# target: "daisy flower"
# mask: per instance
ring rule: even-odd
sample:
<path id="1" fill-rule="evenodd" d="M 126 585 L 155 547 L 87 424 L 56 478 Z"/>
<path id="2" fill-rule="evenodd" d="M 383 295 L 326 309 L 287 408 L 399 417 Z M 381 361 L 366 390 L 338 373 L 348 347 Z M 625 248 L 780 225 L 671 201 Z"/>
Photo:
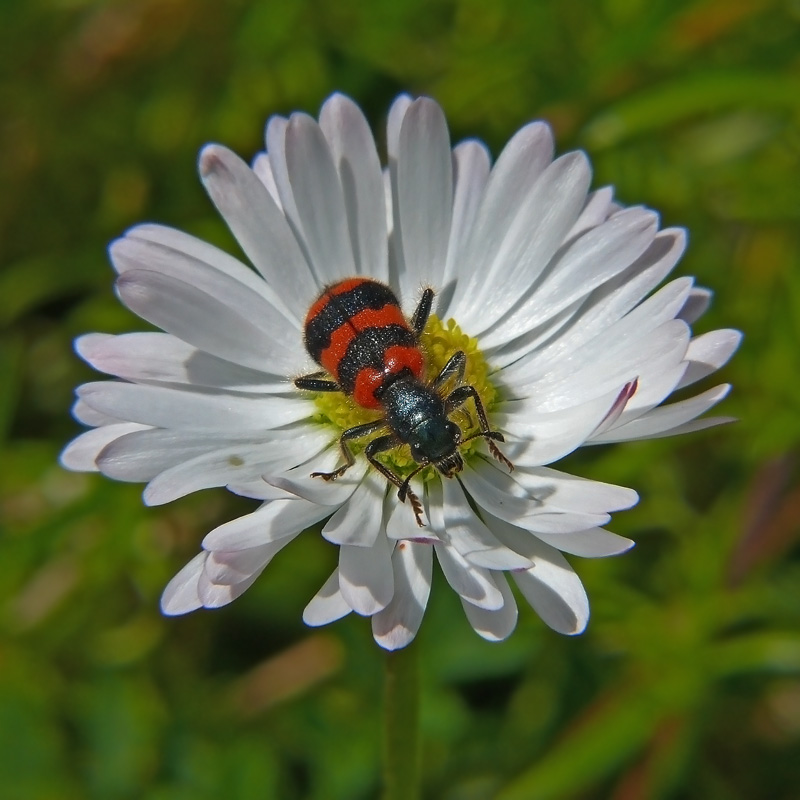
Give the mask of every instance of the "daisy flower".
<path id="1" fill-rule="evenodd" d="M 207 533 L 200 552 L 169 582 L 161 602 L 167 615 L 223 606 L 244 592 L 282 548 L 312 525 L 338 549 L 338 567 L 303 612 L 306 623 L 321 626 L 354 611 L 371 619 L 374 639 L 387 650 L 408 645 L 420 626 L 431 588 L 434 556 L 448 584 L 459 594 L 469 624 L 485 639 L 502 640 L 513 631 L 518 613 L 511 581 L 549 627 L 570 635 L 584 630 L 590 610 L 582 584 L 563 554 L 602 558 L 626 551 L 633 543 L 604 529 L 611 512 L 633 506 L 638 499 L 634 490 L 567 475 L 548 466 L 581 446 L 671 435 L 716 425 L 722 418 L 698 418 L 728 394 L 727 384 L 663 406 L 670 393 L 697 382 L 722 366 L 740 343 L 737 331 L 719 330 L 692 338 L 690 325 L 707 307 L 711 294 L 683 277 L 659 287 L 685 250 L 684 231 L 659 228 L 658 214 L 644 207 L 620 207 L 607 187 L 590 192 L 591 168 L 582 151 L 555 157 L 549 126 L 535 121 L 515 133 L 494 164 L 484 144 L 471 139 L 452 147 L 443 111 L 432 99 L 400 96 L 390 108 L 387 133 L 388 168 L 382 169 L 374 138 L 360 109 L 338 93 L 326 101 L 319 116 L 271 117 L 266 128 L 266 149 L 250 166 L 225 147 L 209 144 L 199 155 L 199 175 L 251 265 L 183 232 L 150 223 L 133 228 L 109 247 L 119 298 L 128 308 L 164 332 L 80 336 L 75 349 L 94 368 L 119 379 L 81 385 L 73 415 L 91 428 L 66 447 L 61 462 L 72 470 L 97 471 L 117 480 L 146 482 L 144 501 L 157 506 L 198 490 L 219 486 L 262 502 L 256 510 Z M 434 310 L 418 337 L 429 382 L 456 352 L 466 353 L 466 366 L 454 384 L 473 387 L 513 469 L 490 453 L 472 401 L 453 409 L 450 417 L 462 431 L 461 467 L 449 476 L 427 466 L 411 482 L 423 523 L 361 451 L 370 438 L 355 442 L 355 463 L 334 482 L 312 476 L 342 467 L 341 431 L 381 418 L 381 411 L 361 408 L 344 392 L 306 392 L 294 380 L 317 369 L 304 344 L 305 317 L 326 288 L 353 276 L 378 281 L 398 297 L 407 319 L 427 287 L 435 291 Z M 406 447 L 392 447 L 379 456 L 385 469 L 404 481 L 417 466 Z"/>

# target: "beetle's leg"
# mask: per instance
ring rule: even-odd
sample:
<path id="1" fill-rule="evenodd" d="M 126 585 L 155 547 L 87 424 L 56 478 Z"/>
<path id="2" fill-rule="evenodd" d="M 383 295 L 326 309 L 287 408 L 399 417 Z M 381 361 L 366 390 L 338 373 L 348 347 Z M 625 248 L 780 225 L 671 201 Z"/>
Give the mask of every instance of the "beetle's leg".
<path id="1" fill-rule="evenodd" d="M 386 422 L 382 419 L 355 426 L 345 430 L 341 435 L 339 441 L 340 450 L 347 463 L 330 473 L 316 472 L 312 473 L 311 477 L 319 477 L 327 481 L 332 481 L 337 479 L 343 474 L 355 463 L 355 459 L 351 450 L 348 444 L 350 440 L 364 437 L 386 426 Z"/>
<path id="2" fill-rule="evenodd" d="M 410 490 L 407 479 L 403 480 L 388 468 L 378 461 L 375 457 L 377 453 L 385 451 L 402 444 L 392 433 L 372 440 L 365 449 L 365 454 L 371 465 L 399 489 L 398 497 L 403 503 L 407 497 L 413 510 L 418 527 L 424 527 L 422 520 L 422 504 L 414 492 Z M 412 475 L 417 473 L 418 469 Z"/>
<path id="3" fill-rule="evenodd" d="M 445 407 L 447 415 L 465 403 L 471 396 L 474 400 L 477 414 L 479 419 L 480 431 L 464 439 L 463 443 L 478 437 L 485 438 L 490 452 L 495 458 L 503 463 L 513 472 L 514 467 L 512 463 L 500 450 L 493 441 L 504 441 L 503 434 L 490 429 L 483 404 L 477 391 L 472 384 L 456 388 L 445 400 Z"/>
<path id="4" fill-rule="evenodd" d="M 453 354 L 432 383 L 432 388 L 437 390 L 454 375 L 456 376 L 456 384 L 458 384 L 463 380 L 466 363 L 466 354 L 462 351 L 458 351 Z"/>
<path id="5" fill-rule="evenodd" d="M 476 410 L 478 416 L 481 432 L 477 435 L 487 437 L 500 441 L 504 441 L 504 437 L 499 432 L 491 431 L 488 422 L 483 404 L 477 391 L 473 385 L 465 385 L 457 388 L 446 397 L 445 402 L 445 410 L 448 415 L 453 411 L 461 406 L 471 397 L 474 399 Z"/>
<path id="6" fill-rule="evenodd" d="M 328 392 L 341 391 L 340 387 L 336 382 L 326 378 L 327 372 L 323 371 L 319 371 L 295 379 L 294 384 L 297 388 L 309 391 Z"/>
<path id="7" fill-rule="evenodd" d="M 427 464 L 420 464 L 400 485 L 400 489 L 398 490 L 397 495 L 401 503 L 405 503 L 406 497 L 410 496 L 414 498 L 419 502 L 416 495 L 411 490 L 411 479 L 419 472 L 420 472 L 428 466 Z M 419 516 L 416 521 L 419 522 Z"/>
<path id="8" fill-rule="evenodd" d="M 431 288 L 426 288 L 424 291 L 411 320 L 411 326 L 418 338 L 423 330 L 430 314 L 435 293 Z"/>

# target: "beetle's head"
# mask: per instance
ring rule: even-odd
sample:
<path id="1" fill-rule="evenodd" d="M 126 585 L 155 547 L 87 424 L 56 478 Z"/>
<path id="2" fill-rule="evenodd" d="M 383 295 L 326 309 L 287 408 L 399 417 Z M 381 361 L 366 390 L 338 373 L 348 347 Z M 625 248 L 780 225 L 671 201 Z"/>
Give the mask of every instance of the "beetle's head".
<path id="1" fill-rule="evenodd" d="M 457 424 L 442 416 L 428 418 L 416 428 L 410 442 L 411 455 L 417 463 L 423 465 L 432 463 L 439 471 L 447 477 L 451 477 L 463 469 L 463 459 L 457 450 L 462 442 L 461 430 Z"/>

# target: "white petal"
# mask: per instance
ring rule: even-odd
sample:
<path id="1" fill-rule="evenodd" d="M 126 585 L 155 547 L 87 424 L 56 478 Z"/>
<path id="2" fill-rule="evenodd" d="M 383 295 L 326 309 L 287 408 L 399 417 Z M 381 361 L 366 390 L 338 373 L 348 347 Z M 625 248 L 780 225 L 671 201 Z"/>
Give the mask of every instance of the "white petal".
<path id="1" fill-rule="evenodd" d="M 437 300 L 437 312 L 441 318 L 446 319 L 450 316 L 447 310 L 447 299 L 443 295 L 450 292 L 444 288 L 459 275 L 462 264 L 466 257 L 466 244 L 477 216 L 491 169 L 490 155 L 484 144 L 475 140 L 459 143 L 453 150 L 453 171 L 454 191 L 452 220 L 449 243 L 447 249 L 447 260 Z"/>
<path id="2" fill-rule="evenodd" d="M 292 541 L 295 537 L 286 537 L 274 542 L 245 550 L 227 551 L 214 551 L 210 553 L 203 567 L 207 577 L 212 583 L 220 585 L 236 585 L 250 578 L 254 573 L 261 572 L 277 553 Z"/>
<path id="3" fill-rule="evenodd" d="M 387 122 L 387 149 L 390 161 L 396 161 L 399 149 L 400 133 L 404 117 L 412 103 L 412 98 L 407 94 L 401 94 L 394 100 L 389 112 Z"/>
<path id="4" fill-rule="evenodd" d="M 619 395 L 618 390 L 614 389 L 610 393 L 591 399 L 584 403 L 555 411 L 542 413 L 535 408 L 535 404 L 528 400 L 510 401 L 501 405 L 499 410 L 493 413 L 492 422 L 505 433 L 506 439 L 503 451 L 516 466 L 536 466 L 553 462 L 574 451 L 588 439 L 606 417 Z"/>
<path id="5" fill-rule="evenodd" d="M 278 208 L 282 210 L 281 201 L 269 156 L 266 152 L 261 152 L 255 157 L 252 164 L 252 169 L 255 174 L 264 185 Z"/>
<path id="6" fill-rule="evenodd" d="M 427 543 L 432 543 L 439 540 L 434 530 L 429 526 L 420 527 L 417 523 L 409 502 L 400 503 L 394 492 L 390 491 L 387 500 L 390 505 L 387 511 L 389 517 L 386 528 L 386 533 L 389 539 L 398 540 L 414 540 Z"/>
<path id="7" fill-rule="evenodd" d="M 239 157 L 227 148 L 217 145 L 208 145 L 202 150 L 199 160 L 200 175 L 211 198 L 245 253 L 281 300 L 274 305 L 289 310 L 292 318 L 298 323 L 303 320 L 317 290 L 311 271 L 280 209 L 263 183 Z"/>
<path id="8" fill-rule="evenodd" d="M 97 472 L 99 468 L 96 462 L 99 455 L 109 444 L 120 438 L 137 431 L 148 430 L 145 426 L 133 423 L 121 423 L 101 426 L 81 434 L 69 443 L 60 456 L 60 464 L 70 470 L 76 471 Z"/>
<path id="9" fill-rule="evenodd" d="M 612 429 L 592 439 L 592 443 L 602 443 L 661 437 L 667 435 L 674 435 L 675 430 L 704 413 L 726 397 L 732 387 L 728 384 L 724 384 L 689 399 L 656 408 L 628 423 Z"/>
<path id="10" fill-rule="evenodd" d="M 551 543 L 563 537 L 568 537 L 574 534 L 589 534 L 600 529 L 596 527 L 570 530 L 566 529 L 541 532 L 530 524 L 535 518 L 524 519 L 518 524 L 508 522 L 497 516 L 485 513 L 484 518 L 487 525 L 504 545 L 521 554 L 530 560 L 534 561 L 542 554 L 540 543 L 546 540 Z M 599 538 L 604 539 L 602 533 Z"/>
<path id="11" fill-rule="evenodd" d="M 150 223 L 136 226 L 127 231 L 123 239 L 112 242 L 109 251 L 112 264 L 120 275 L 128 269 L 153 269 L 181 279 L 186 278 L 187 264 L 190 271 L 196 263 L 202 264 L 204 271 L 211 270 L 221 273 L 244 286 L 274 305 L 282 306 L 277 294 L 257 273 L 237 259 L 216 247 L 187 233 L 165 226 Z M 126 250 L 132 257 L 124 256 L 118 259 L 119 247 L 122 241 L 127 241 Z"/>
<path id="12" fill-rule="evenodd" d="M 441 482 L 443 493 L 443 514 L 444 533 L 442 538 L 471 563 L 481 567 L 497 570 L 527 568 L 530 562 L 502 545 L 477 516 L 470 505 L 459 482 L 455 480 L 445 480 Z"/>
<path id="13" fill-rule="evenodd" d="M 706 417 L 695 419 L 672 428 L 662 434 L 646 437 L 636 437 L 639 438 L 660 438 L 661 435 L 671 437 L 684 434 L 697 432 L 721 425 L 731 424 L 739 421 L 737 417 L 723 416 L 718 416 L 714 417 Z"/>
<path id="14" fill-rule="evenodd" d="M 518 615 L 517 605 L 512 592 L 503 574 L 497 576 L 497 582 L 503 598 L 503 606 L 496 610 L 488 610 L 474 605 L 462 599 L 462 605 L 469 622 L 477 634 L 489 641 L 501 641 L 509 637 L 516 626 Z"/>
<path id="15" fill-rule="evenodd" d="M 405 114 L 400 132 L 396 177 L 395 236 L 400 235 L 406 270 L 399 276 L 401 293 L 407 297 L 426 284 L 440 285 L 444 272 L 451 221 L 453 200 L 452 163 L 449 135 L 445 118 L 440 106 L 429 98 L 419 98 L 412 103 Z"/>
<path id="16" fill-rule="evenodd" d="M 384 281 L 388 280 L 388 262 L 386 216 L 382 173 L 375 142 L 366 119 L 358 106 L 350 99 L 337 93 L 326 101 L 320 113 L 320 126 L 328 142 L 344 193 L 351 243 L 357 272 Z"/>
<path id="17" fill-rule="evenodd" d="M 483 290 L 475 294 L 468 312 L 458 322 L 473 335 L 483 333 L 506 314 L 518 302 L 526 298 L 534 283 L 562 243 L 566 234 L 574 223 L 585 200 L 590 180 L 590 169 L 585 154 L 578 152 L 561 157 L 549 166 L 531 188 L 491 259 L 475 269 L 480 271 L 480 284 Z M 488 285 L 492 287 L 491 293 L 487 294 L 484 287 Z"/>
<path id="18" fill-rule="evenodd" d="M 605 357 L 609 348 L 613 347 L 625 353 L 631 350 L 631 340 L 636 343 L 666 325 L 670 325 L 666 331 L 688 331 L 688 325 L 674 318 L 691 289 L 692 278 L 680 278 L 671 282 L 619 319 L 605 326 L 589 325 L 590 330 L 596 328 L 591 336 L 560 335 L 552 345 L 539 351 L 504 370 L 504 379 L 515 382 L 511 385 L 537 383 L 537 388 L 544 379 L 554 383 L 573 377 L 578 366 L 595 363 L 600 356 Z M 573 329 L 579 322 L 573 322 Z"/>
<path id="19" fill-rule="evenodd" d="M 602 513 L 632 508 L 638 501 L 638 494 L 629 488 L 583 478 L 567 473 L 544 467 L 516 469 L 514 475 L 515 481 L 522 487 L 529 497 L 542 498 L 548 508 L 568 510 L 590 513 Z M 504 472 L 491 464 L 476 465 L 483 477 L 500 488 L 507 485 Z"/>
<path id="20" fill-rule="evenodd" d="M 639 395 L 646 389 L 645 375 L 662 374 L 673 368 L 680 370 L 673 378 L 676 383 L 684 372 L 681 366 L 689 344 L 690 332 L 684 321 L 671 319 L 654 330 L 634 325 L 623 325 L 623 320 L 573 353 L 567 354 L 556 364 L 552 364 L 549 370 L 541 364 L 527 375 L 531 382 L 514 384 L 520 392 L 530 392 L 532 401 L 539 396 L 538 411 L 552 411 L 582 403 L 601 394 L 618 392 L 627 383 L 639 379 Z M 637 402 L 635 394 L 630 403 Z"/>
<path id="21" fill-rule="evenodd" d="M 588 621 L 589 611 L 588 599 L 580 580 L 566 560 L 556 549 L 540 541 L 535 536 L 529 536 L 529 551 L 535 554 L 535 566 L 528 570 L 511 573 L 522 593 L 546 624 L 558 632 L 566 634 L 578 634 L 584 630 Z M 501 531 L 495 528 L 499 536 Z"/>
<path id="22" fill-rule="evenodd" d="M 607 186 L 591 192 L 587 197 L 584 207 L 575 223 L 565 237 L 565 241 L 571 241 L 587 231 L 601 224 L 609 217 L 612 210 L 613 187 Z"/>
<path id="23" fill-rule="evenodd" d="M 75 343 L 76 352 L 97 370 L 134 382 L 154 382 L 175 383 L 232 390 L 265 393 L 287 391 L 286 377 L 277 378 L 210 355 L 168 334 L 152 332 L 117 335 L 89 334 L 79 337 Z"/>
<path id="24" fill-rule="evenodd" d="M 324 284 L 356 273 L 345 213 L 345 202 L 341 184 L 335 168 L 331 152 L 324 135 L 316 121 L 304 114 L 293 114 L 286 129 L 285 150 L 288 173 L 304 237 L 314 272 L 319 282 Z M 309 305 L 312 298 L 305 298 Z"/>
<path id="25" fill-rule="evenodd" d="M 686 247 L 686 231 L 678 228 L 660 230 L 649 249 L 627 269 L 593 292 L 578 326 L 580 338 L 584 341 L 623 317 L 651 291 L 660 284 L 678 262 Z M 649 309 L 641 313 L 645 320 L 649 317 L 661 322 L 677 314 L 672 311 L 686 301 L 686 288 L 691 287 L 692 279 L 685 278 L 668 284 L 646 302 L 653 302 Z M 652 325 L 658 324 L 655 320 Z"/>
<path id="26" fill-rule="evenodd" d="M 476 504 L 490 513 L 508 522 L 544 532 L 553 533 L 582 530 L 602 525 L 609 521 L 610 515 L 603 513 L 575 512 L 551 510 L 547 492 L 543 491 L 541 496 L 533 496 L 511 478 L 492 466 L 479 472 L 472 468 L 467 468 L 461 474 L 463 483 Z"/>
<path id="27" fill-rule="evenodd" d="M 262 501 L 266 500 L 285 499 L 290 499 L 292 495 L 266 482 L 262 475 L 254 481 L 244 482 L 239 482 L 226 485 L 226 489 L 230 492 L 246 498 Z"/>
<path id="28" fill-rule="evenodd" d="M 584 631 L 588 622 L 589 614 L 588 599 L 580 580 L 565 561 L 561 565 L 542 561 L 535 567 L 525 572 L 513 573 L 513 577 L 526 599 L 545 623 L 555 631 L 568 635 L 577 635 Z"/>
<path id="29" fill-rule="evenodd" d="M 388 168 L 384 171 L 385 202 L 387 213 L 387 229 L 390 235 L 389 244 L 389 267 L 391 283 L 400 287 L 400 276 L 405 274 L 405 268 L 401 237 L 395 225 L 395 218 L 397 214 L 397 171 L 400 133 L 405 115 L 412 103 L 412 98 L 404 94 L 397 97 L 390 109 L 387 122 L 387 136 Z"/>
<path id="30" fill-rule="evenodd" d="M 286 376 L 296 371 L 300 354 L 299 348 L 300 336 L 274 308 L 252 293 L 225 279 L 205 290 L 195 285 L 151 270 L 129 270 L 118 279 L 116 288 L 122 302 L 136 314 L 181 339 L 217 357 L 277 376 Z"/>
<path id="31" fill-rule="evenodd" d="M 494 581 L 490 570 L 472 564 L 452 546 L 443 542 L 447 539 L 447 531 L 445 526 L 443 492 L 440 481 L 433 481 L 426 486 L 426 509 L 431 528 L 440 540 L 433 542 L 441 568 L 450 586 L 461 596 L 482 607 L 498 608 L 503 599 Z"/>
<path id="32" fill-rule="evenodd" d="M 390 260 L 393 254 L 395 238 L 393 235 L 393 228 L 394 224 L 393 215 L 392 186 L 389 168 L 384 168 L 382 176 L 383 180 L 384 196 L 384 203 L 386 210 L 386 227 L 390 245 L 389 250 Z M 394 275 L 398 274 L 396 267 L 393 272 L 390 268 L 390 273 Z"/>
<path id="33" fill-rule="evenodd" d="M 116 271 L 121 275 L 132 269 L 153 270 L 194 285 L 212 295 L 219 291 L 219 287 L 234 284 L 233 295 L 248 290 L 274 308 L 281 311 L 282 322 L 299 331 L 301 324 L 285 306 L 275 289 L 266 283 L 255 271 L 227 253 L 193 236 L 165 226 L 146 224 L 137 226 L 127 231 L 124 237 L 113 242 L 109 248 L 109 257 Z"/>
<path id="34" fill-rule="evenodd" d="M 339 564 L 339 584 L 342 595 L 352 609 L 357 613 L 364 616 L 371 616 L 386 607 L 391 600 L 394 590 L 394 583 L 391 559 L 392 548 L 386 536 L 381 533 L 371 547 L 345 545 L 340 547 Z"/>
<path id="35" fill-rule="evenodd" d="M 306 607 L 303 613 L 303 620 L 305 624 L 315 627 L 331 623 L 349 614 L 352 610 L 342 595 L 339 586 L 339 572 L 337 568 Z"/>
<path id="36" fill-rule="evenodd" d="M 685 249 L 686 235 L 682 229 L 667 229 L 658 233 L 650 248 L 632 265 L 597 289 L 572 314 L 567 325 L 562 324 L 549 344 L 537 347 L 537 351 L 511 367 L 507 379 L 515 383 L 523 383 L 533 368 L 546 363 L 557 364 L 564 354 L 578 350 L 585 343 L 612 326 L 639 303 L 645 295 L 659 284 L 675 265 Z M 669 298 L 676 292 L 678 304 L 684 302 L 691 280 L 669 283 Z M 492 361 L 500 367 L 519 359 L 520 353 L 503 351 L 493 353 Z M 664 320 L 663 314 L 657 318 Z"/>
<path id="37" fill-rule="evenodd" d="M 261 568 L 246 579 L 236 584 L 216 584 L 211 581 L 205 571 L 200 574 L 197 583 L 197 593 L 204 607 L 211 609 L 223 607 L 239 597 L 254 583 L 261 573 Z"/>
<path id="38" fill-rule="evenodd" d="M 469 315 L 476 311 L 475 297 L 482 297 L 486 284 L 487 270 L 506 239 L 510 228 L 531 188 L 553 158 L 553 142 L 551 130 L 545 123 L 535 122 L 524 127 L 514 135 L 504 148 L 491 172 L 471 233 L 463 247 L 465 259 L 460 266 L 460 276 L 449 312 L 465 328 L 472 331 Z"/>
<path id="39" fill-rule="evenodd" d="M 641 375 L 637 383 L 638 388 L 629 399 L 620 414 L 607 425 L 601 425 L 598 429 L 589 439 L 593 440 L 607 431 L 614 430 L 641 416 L 664 401 L 675 389 L 682 378 L 687 366 L 687 362 L 669 363 L 672 359 L 653 360 L 644 368 L 645 374 Z"/>
<path id="40" fill-rule="evenodd" d="M 124 237 L 113 242 L 109 248 L 109 257 L 120 276 L 133 269 L 153 270 L 194 285 L 212 295 L 224 291 L 234 297 L 245 296 L 250 293 L 267 305 L 275 309 L 284 309 L 284 304 L 276 291 L 251 269 L 224 252 L 195 238 L 169 228 L 152 225 L 141 225 L 128 231 Z M 290 313 L 281 311 L 276 322 L 300 330 L 301 322 Z M 271 310 L 270 319 L 275 315 Z M 256 302 L 248 299 L 248 303 Z"/>
<path id="41" fill-rule="evenodd" d="M 386 650 L 394 650 L 404 647 L 413 640 L 420 626 L 427 604 L 430 592 L 432 571 L 432 548 L 426 545 L 410 542 L 400 542 L 396 545 L 392 558 L 394 582 L 394 594 L 389 604 L 381 611 L 372 617 L 372 628 L 375 641 Z"/>
<path id="42" fill-rule="evenodd" d="M 441 544 L 433 544 L 443 573 L 449 585 L 462 598 L 479 607 L 494 610 L 500 608 L 503 603 L 502 594 L 495 579 L 493 571 L 471 564 L 452 547 Z"/>
<path id="43" fill-rule="evenodd" d="M 322 536 L 333 544 L 372 547 L 382 527 L 381 512 L 386 492 L 385 480 L 375 472 L 370 472 L 350 497 L 333 515 L 322 530 Z"/>
<path id="44" fill-rule="evenodd" d="M 257 510 L 249 514 L 230 521 L 216 528 L 207 534 L 203 541 L 203 549 L 211 551 L 240 551 L 271 543 L 296 534 L 326 515 L 326 508 L 317 506 L 298 499 L 279 499 L 266 502 Z"/>
<path id="45" fill-rule="evenodd" d="M 585 531 L 556 534 L 549 534 L 537 533 L 535 537 L 563 552 L 587 558 L 598 558 L 614 556 L 625 552 L 635 545 L 631 540 L 600 528 L 595 528 Z"/>
<path id="46" fill-rule="evenodd" d="M 79 397 L 70 409 L 73 417 L 79 422 L 85 425 L 93 427 L 101 427 L 119 423 L 124 421 L 117 417 L 97 411 L 90 406 Z M 80 386 L 77 391 L 79 394 Z"/>
<path id="47" fill-rule="evenodd" d="M 250 443 L 242 442 L 233 443 L 196 456 L 173 466 L 153 478 L 146 488 L 144 494 L 145 503 L 152 506 L 164 504 L 199 490 L 224 486 L 232 483 L 252 481 L 263 475 L 279 473 L 294 466 L 319 452 L 327 443 L 327 436 L 324 431 L 306 427 L 301 435 L 288 442 L 282 439 Z"/>
<path id="48" fill-rule="evenodd" d="M 632 264 L 649 246 L 655 238 L 658 219 L 654 213 L 644 209 L 635 208 L 625 210 L 577 239 L 558 257 L 528 299 L 503 318 L 494 329 L 481 337 L 481 345 L 488 349 L 505 343 L 531 330 L 586 295 Z"/>
<path id="49" fill-rule="evenodd" d="M 220 439 L 203 434 L 193 434 L 157 428 L 158 429 L 135 426 L 135 430 L 111 442 L 98 454 L 97 463 L 102 473 L 115 480 L 135 482 L 149 481 L 161 472 L 181 463 L 213 450 L 231 444 L 228 440 Z"/>
<path id="50" fill-rule="evenodd" d="M 625 411 L 631 400 L 637 391 L 639 386 L 639 378 L 627 383 L 622 387 L 613 404 L 606 415 L 596 428 L 593 433 L 595 435 L 612 428 L 617 422 Z M 670 387 L 667 392 L 671 391 Z"/>
<path id="51" fill-rule="evenodd" d="M 202 607 L 202 602 L 199 597 L 197 588 L 199 578 L 202 573 L 207 556 L 207 552 L 202 552 L 197 555 L 173 577 L 164 590 L 161 599 L 161 610 L 166 615 L 181 615 Z"/>
<path id="52" fill-rule="evenodd" d="M 720 329 L 702 335 L 692 339 L 687 350 L 686 357 L 690 364 L 677 388 L 681 388 L 692 384 L 704 378 L 720 368 L 728 361 L 738 347 L 742 339 L 742 333 L 736 330 Z"/>
<path id="53" fill-rule="evenodd" d="M 484 354 L 491 365 L 497 370 L 520 361 L 527 364 L 532 354 L 546 350 L 554 344 L 560 341 L 560 337 L 569 335 L 577 317 L 586 301 L 585 298 L 576 301 L 516 338 L 504 344 L 485 349 Z"/>
<path id="54" fill-rule="evenodd" d="M 713 294 L 709 289 L 701 287 L 694 287 L 686 301 L 678 316 L 689 324 L 693 324 L 709 307 Z"/>
<path id="55" fill-rule="evenodd" d="M 367 459 L 357 459 L 355 464 L 343 475 L 334 481 L 327 481 L 318 476 L 312 477 L 312 472 L 331 473 L 341 464 L 342 459 L 339 447 L 331 447 L 326 451 L 316 456 L 305 464 L 283 475 L 268 475 L 264 477 L 272 484 L 291 494 L 315 504 L 332 507 L 341 505 L 346 502 L 360 484 L 368 468 Z"/>
<path id="56" fill-rule="evenodd" d="M 267 122 L 265 139 L 273 177 L 280 199 L 278 203 L 285 215 L 298 244 L 313 272 L 313 266 L 302 233 L 302 228 L 288 173 L 285 150 L 288 119 L 275 114 Z"/>
<path id="57" fill-rule="evenodd" d="M 90 406 L 103 413 L 113 414 L 131 421 L 153 426 L 199 432 L 224 432 L 234 438 L 244 433 L 257 432 L 261 434 L 266 430 L 306 419 L 313 414 L 313 403 L 299 396 L 288 398 L 275 395 L 259 397 L 204 393 L 158 386 L 139 385 L 112 381 L 104 381 L 85 384 L 78 389 L 79 395 Z"/>

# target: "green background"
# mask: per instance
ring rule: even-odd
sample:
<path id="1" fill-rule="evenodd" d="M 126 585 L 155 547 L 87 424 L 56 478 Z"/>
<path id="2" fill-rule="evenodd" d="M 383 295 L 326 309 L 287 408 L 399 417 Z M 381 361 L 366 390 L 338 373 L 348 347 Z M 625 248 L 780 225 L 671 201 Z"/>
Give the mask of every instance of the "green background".
<path id="1" fill-rule="evenodd" d="M 335 88 L 355 97 L 379 131 L 392 98 L 401 90 L 433 95 L 445 108 L 454 138 L 480 136 L 496 154 L 519 125 L 538 116 L 552 121 L 560 150 L 583 147 L 595 165 L 595 185 L 614 183 L 619 200 L 659 208 L 665 225 L 686 225 L 691 247 L 675 274 L 692 274 L 717 294 L 698 331 L 737 326 L 747 334 L 742 349 L 720 377 L 736 386 L 722 410 L 742 419 L 737 425 L 684 438 L 592 449 L 566 460 L 569 471 L 638 488 L 643 501 L 611 526 L 639 544 L 618 560 L 573 561 L 587 586 L 594 610 L 588 633 L 574 640 L 551 633 L 526 606 L 512 639 L 490 646 L 473 634 L 440 574 L 421 633 L 425 797 L 447 800 L 564 798 L 786 800 L 800 796 L 800 582 L 797 377 L 800 360 L 800 3 L 764 0 L 438 1 L 323 2 L 7 0 L 0 5 L 0 327 L 0 569 L 0 795 L 7 800 L 360 799 L 378 796 L 382 651 L 371 642 L 368 622 L 355 617 L 318 631 L 304 628 L 300 612 L 332 568 L 336 550 L 311 534 L 292 544 L 244 597 L 224 610 L 165 620 L 157 611 L 160 590 L 211 527 L 254 506 L 217 489 L 154 510 L 142 507 L 139 487 L 61 471 L 56 455 L 79 430 L 68 414 L 74 386 L 94 376 L 72 353 L 71 340 L 85 331 L 125 332 L 146 327 L 116 302 L 104 247 L 130 225 L 150 219 L 183 228 L 237 251 L 195 178 L 196 152 L 207 141 L 222 141 L 249 159 L 262 145 L 263 124 L 269 113 L 313 112 Z"/>

